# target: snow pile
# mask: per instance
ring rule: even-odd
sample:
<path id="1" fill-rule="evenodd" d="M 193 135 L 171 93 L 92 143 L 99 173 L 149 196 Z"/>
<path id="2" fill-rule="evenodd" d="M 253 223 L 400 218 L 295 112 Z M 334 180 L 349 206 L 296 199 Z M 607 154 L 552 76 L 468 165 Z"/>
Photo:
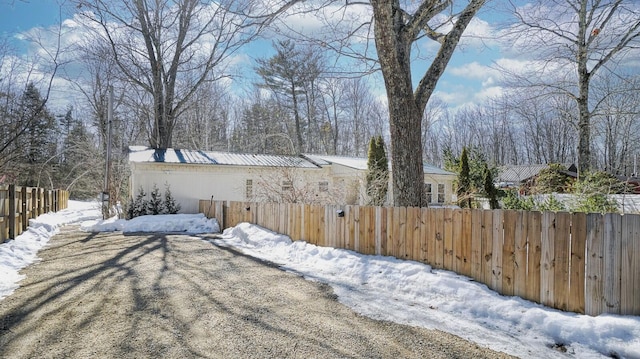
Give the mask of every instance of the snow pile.
<path id="1" fill-rule="evenodd" d="M 277 263 L 286 269 L 302 275 L 306 278 L 330 284 L 341 301 L 361 314 L 374 318 L 446 331 L 491 348 L 524 358 L 561 357 L 566 356 L 553 348 L 560 348 L 581 358 L 598 358 L 611 355 L 626 358 L 640 358 L 640 317 L 605 315 L 594 317 L 558 311 L 515 297 L 506 297 L 489 290 L 487 286 L 451 272 L 433 269 L 427 265 L 410 261 L 403 261 L 390 257 L 361 255 L 351 251 L 317 246 L 301 241 L 292 242 L 288 237 L 246 223 L 224 231 L 221 239 L 214 240 L 216 244 L 233 247 L 249 255 Z"/>
<path id="2" fill-rule="evenodd" d="M 0 244 L 0 300 L 14 292 L 13 291 L 19 287 L 17 283 L 25 277 L 18 273 L 21 269 L 38 260 L 37 253 L 42 247 L 44 247 L 52 236 L 59 232 L 59 227 L 66 224 L 86 220 L 93 219 L 101 216 L 98 203 L 90 203 L 73 201 L 69 201 L 69 208 L 60 211 L 56 213 L 50 212 L 29 220 L 29 226 L 26 231 L 19 235 L 13 240 Z"/>
<path id="3" fill-rule="evenodd" d="M 130 220 L 118 219 L 115 217 L 105 220 L 86 221 L 81 224 L 81 229 L 88 232 L 98 232 L 121 231 L 126 233 L 137 232 L 181 232 L 191 234 L 212 233 L 216 233 L 220 232 L 220 228 L 216 219 L 207 219 L 203 213 L 199 214 L 176 214 L 154 215 L 147 215 L 134 218 Z"/>

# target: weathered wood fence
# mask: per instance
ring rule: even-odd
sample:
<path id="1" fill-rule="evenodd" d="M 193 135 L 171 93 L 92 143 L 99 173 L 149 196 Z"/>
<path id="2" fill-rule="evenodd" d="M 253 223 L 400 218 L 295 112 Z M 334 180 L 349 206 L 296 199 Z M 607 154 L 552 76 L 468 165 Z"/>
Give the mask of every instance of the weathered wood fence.
<path id="1" fill-rule="evenodd" d="M 34 218 L 41 214 L 53 211 L 54 212 L 68 207 L 69 192 L 65 190 L 48 190 L 41 188 L 27 187 L 23 187 L 12 185 L 4 185 L 0 187 L 0 243 L 13 239 L 27 229 L 29 223 L 29 219 Z"/>
<path id="2" fill-rule="evenodd" d="M 353 250 L 365 254 L 379 254 L 428 263 L 434 268 L 450 270 L 469 277 L 504 295 L 514 295 L 558 309 L 592 315 L 606 313 L 640 315 L 640 215 L 599 214 L 436 208 L 423 208 L 344 206 L 324 206 L 278 203 L 256 203 L 201 200 L 200 211 L 209 217 L 216 217 L 225 229 L 242 222 L 249 222 L 289 236 L 294 240 L 304 240 L 313 244 Z"/>

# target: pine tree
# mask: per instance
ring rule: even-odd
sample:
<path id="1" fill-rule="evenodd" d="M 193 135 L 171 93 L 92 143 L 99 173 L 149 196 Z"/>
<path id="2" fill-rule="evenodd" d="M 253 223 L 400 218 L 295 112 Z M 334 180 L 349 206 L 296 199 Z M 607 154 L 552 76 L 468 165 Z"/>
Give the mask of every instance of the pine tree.
<path id="1" fill-rule="evenodd" d="M 164 203 L 165 213 L 170 214 L 175 214 L 179 212 L 181 208 L 180 204 L 176 202 L 172 195 L 169 184 L 165 182 L 165 198 Z"/>
<path id="2" fill-rule="evenodd" d="M 372 205 L 379 206 L 384 204 L 387 196 L 389 175 L 388 162 L 384 146 L 384 141 L 380 135 L 376 137 L 372 137 L 369 144 L 368 159 L 368 169 L 366 177 L 367 194 L 369 199 L 369 204 Z"/>
<path id="3" fill-rule="evenodd" d="M 147 204 L 147 213 L 154 215 L 160 214 L 164 212 L 163 206 L 163 202 L 162 197 L 156 184 L 154 184 L 152 190 L 150 194 L 150 198 Z"/>
<path id="4" fill-rule="evenodd" d="M 486 196 L 489 200 L 489 204 L 491 209 L 499 209 L 499 205 L 497 197 L 498 196 L 498 192 L 494 184 L 493 176 L 491 171 L 485 163 L 484 176 L 484 188 Z"/>
<path id="5" fill-rule="evenodd" d="M 471 192 L 472 194 L 470 175 L 469 161 L 467 148 L 463 147 L 459 163 L 460 168 L 458 176 L 458 186 L 457 190 L 458 202 L 459 206 L 462 207 L 471 208 Z"/>
<path id="6" fill-rule="evenodd" d="M 129 205 L 128 212 L 127 210 L 128 219 L 130 219 L 147 214 L 148 202 L 146 198 L 146 193 L 142 187 L 140 187 L 137 195 L 136 196 L 135 200 L 131 201 Z"/>

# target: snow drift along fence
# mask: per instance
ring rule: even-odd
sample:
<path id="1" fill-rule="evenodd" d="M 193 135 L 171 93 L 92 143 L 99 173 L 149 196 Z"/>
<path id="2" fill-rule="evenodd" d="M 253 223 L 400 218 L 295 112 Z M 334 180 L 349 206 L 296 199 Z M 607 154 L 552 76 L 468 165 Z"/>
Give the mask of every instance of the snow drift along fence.
<path id="1" fill-rule="evenodd" d="M 562 310 L 595 315 L 610 313 L 629 315 L 640 315 L 640 215 L 597 214 L 500 210 L 347 206 L 325 206 L 279 203 L 259 203 L 200 200 L 200 211 L 209 217 L 216 217 L 225 229 L 242 222 L 249 222 L 289 236 L 294 240 L 304 240 L 313 244 L 353 250 L 365 254 L 377 254 L 424 262 L 435 268 L 450 270 L 469 277 L 504 295 L 514 295 Z"/>
<path id="2" fill-rule="evenodd" d="M 34 218 L 41 214 L 53 211 L 55 212 L 68 207 L 69 192 L 65 190 L 48 190 L 41 188 L 27 187 L 23 187 L 12 185 L 2 185 L 0 188 L 0 244 L 19 235 L 28 227 L 29 219 Z"/>

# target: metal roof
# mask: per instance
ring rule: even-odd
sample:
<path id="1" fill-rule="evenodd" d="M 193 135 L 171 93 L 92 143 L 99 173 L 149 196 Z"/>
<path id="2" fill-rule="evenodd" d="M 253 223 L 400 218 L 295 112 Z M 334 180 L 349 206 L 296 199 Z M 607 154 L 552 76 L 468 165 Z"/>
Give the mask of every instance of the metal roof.
<path id="1" fill-rule="evenodd" d="M 518 165 L 504 166 L 499 169 L 499 173 L 496 179 L 497 182 L 504 182 L 519 183 L 524 181 L 539 174 L 540 171 L 549 167 L 549 164 L 534 164 L 530 165 Z M 572 164 L 562 164 L 565 170 L 571 168 Z"/>
<path id="2" fill-rule="evenodd" d="M 316 168 L 319 166 L 304 158 L 295 156 L 266 155 L 262 154 L 249 154 L 207 151 L 178 149 L 169 148 L 167 149 L 156 149 L 140 146 L 129 146 L 129 162 L 148 163 L 171 163 L 194 164 L 225 165 L 247 166 L 270 167 L 287 167 Z"/>
<path id="3" fill-rule="evenodd" d="M 367 158 L 359 157 L 329 156 L 331 155 L 320 155 L 304 154 L 303 156 L 321 166 L 333 164 L 337 164 L 356 169 L 363 170 L 367 170 L 368 166 L 367 162 Z M 456 174 L 428 164 L 423 164 L 423 168 L 424 174 L 454 175 Z"/>

